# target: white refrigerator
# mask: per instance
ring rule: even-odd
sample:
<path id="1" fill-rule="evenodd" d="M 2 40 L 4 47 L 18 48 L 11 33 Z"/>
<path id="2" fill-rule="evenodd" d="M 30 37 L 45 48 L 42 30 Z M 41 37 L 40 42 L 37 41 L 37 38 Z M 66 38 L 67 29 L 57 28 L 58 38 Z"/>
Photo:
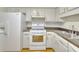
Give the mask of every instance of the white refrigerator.
<path id="1" fill-rule="evenodd" d="M 0 45 L 0 49 L 4 49 L 2 50 L 0 50 L 1 51 L 21 51 L 23 43 L 22 44 L 23 40 L 22 41 L 23 37 L 23 30 L 25 27 L 24 28 L 25 24 L 25 14 L 23 13 L 18 12 L 10 13 L 12 12 L 8 13 L 10 12 L 6 13 L 8 12 L 4 13 L 0 13 L 0 20 L 3 24 L 4 22 L 4 31 L 5 33 L 4 34 L 5 38 L 4 39 L 0 39 L 0 41 L 4 44 L 0 44 L 3 46 L 1 47 Z M 2 41 L 3 40 L 5 41 Z"/>

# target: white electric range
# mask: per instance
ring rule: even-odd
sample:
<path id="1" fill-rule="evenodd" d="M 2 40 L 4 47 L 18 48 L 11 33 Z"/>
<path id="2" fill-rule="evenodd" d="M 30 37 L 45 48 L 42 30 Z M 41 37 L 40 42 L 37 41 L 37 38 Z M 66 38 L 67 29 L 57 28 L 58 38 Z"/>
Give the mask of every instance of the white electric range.
<path id="1" fill-rule="evenodd" d="M 29 45 L 30 50 L 45 50 L 46 48 L 46 30 L 30 30 L 30 47 Z"/>

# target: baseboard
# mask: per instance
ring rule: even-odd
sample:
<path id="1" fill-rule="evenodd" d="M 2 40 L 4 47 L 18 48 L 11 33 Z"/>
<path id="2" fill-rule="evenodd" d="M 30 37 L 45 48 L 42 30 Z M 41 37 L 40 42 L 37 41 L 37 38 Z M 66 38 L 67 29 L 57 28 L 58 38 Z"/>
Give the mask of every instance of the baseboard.
<path id="1" fill-rule="evenodd" d="M 46 48 L 46 50 L 29 50 L 29 48 L 22 48 L 21 52 L 54 52 L 56 51 L 52 48 Z"/>

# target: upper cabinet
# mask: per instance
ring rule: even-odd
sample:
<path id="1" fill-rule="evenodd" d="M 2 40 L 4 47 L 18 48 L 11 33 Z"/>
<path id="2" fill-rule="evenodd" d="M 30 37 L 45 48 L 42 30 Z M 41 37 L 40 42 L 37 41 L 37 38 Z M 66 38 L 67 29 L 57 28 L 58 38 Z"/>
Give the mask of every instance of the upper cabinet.
<path id="1" fill-rule="evenodd" d="M 62 8 L 58 8 L 59 12 L 59 18 L 60 18 L 66 21 L 79 21 L 79 8 L 77 7 L 60 7 Z"/>
<path id="2" fill-rule="evenodd" d="M 66 7 L 68 11 L 70 11 L 78 7 Z"/>
<path id="3" fill-rule="evenodd" d="M 70 14 L 73 15 L 71 14 L 75 11 L 76 12 L 78 12 L 74 10 L 77 10 L 78 7 L 59 7 L 61 8 L 57 8 L 59 9 L 59 13 L 60 17 L 64 17 L 65 17 L 65 13 L 66 14 L 68 15 L 66 16 L 71 16 L 67 14 L 67 13 L 73 12 Z M 63 15 L 64 15 L 64 16 L 63 16 Z"/>

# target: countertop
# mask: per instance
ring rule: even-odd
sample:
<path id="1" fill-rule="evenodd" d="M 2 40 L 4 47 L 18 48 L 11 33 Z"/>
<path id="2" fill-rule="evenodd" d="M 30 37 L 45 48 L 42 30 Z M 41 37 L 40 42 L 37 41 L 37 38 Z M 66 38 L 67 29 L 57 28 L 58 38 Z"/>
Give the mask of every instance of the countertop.
<path id="1" fill-rule="evenodd" d="M 63 38 L 74 45 L 79 48 L 79 39 L 70 39 L 70 37 L 71 35 L 68 32 L 70 31 L 62 28 L 51 28 L 52 29 L 48 28 L 48 29 L 53 30 L 53 29 L 57 31 L 53 31 Z M 27 32 L 27 31 L 23 31 L 23 32 Z M 64 31 L 65 33 L 61 32 Z M 56 29 L 57 29 L 57 30 Z M 77 33 L 78 33 L 78 32 Z"/>
<path id="2" fill-rule="evenodd" d="M 61 31 L 72 32 L 72 30 L 61 27 L 45 27 L 46 30 L 57 30 Z M 28 31 L 32 28 L 30 27 L 26 27 L 28 28 L 22 31 L 25 32 L 28 30 Z M 76 32 L 79 36 L 79 31 L 77 31 L 73 30 L 74 34 Z"/>
<path id="3" fill-rule="evenodd" d="M 70 34 L 65 33 L 67 34 L 60 32 L 62 31 L 55 31 L 55 33 L 56 33 L 63 38 L 68 41 L 74 45 L 79 48 L 79 39 L 70 39 Z"/>

